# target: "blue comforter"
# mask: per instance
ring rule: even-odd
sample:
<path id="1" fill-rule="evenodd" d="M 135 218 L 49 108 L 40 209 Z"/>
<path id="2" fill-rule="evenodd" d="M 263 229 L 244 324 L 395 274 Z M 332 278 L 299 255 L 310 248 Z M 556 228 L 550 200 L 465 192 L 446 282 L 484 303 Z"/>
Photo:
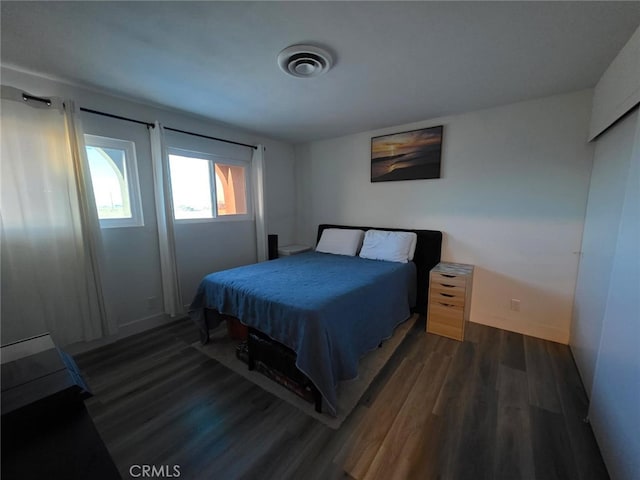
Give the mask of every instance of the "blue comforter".
<path id="1" fill-rule="evenodd" d="M 297 355 L 296 366 L 312 380 L 324 398 L 329 411 L 336 415 L 336 388 L 338 381 L 356 378 L 359 359 L 367 352 L 392 335 L 394 328 L 408 318 L 415 296 L 415 264 L 405 264 L 312 252 L 302 254 L 218 272 L 205 276 L 189 309 L 193 321 L 205 329 L 204 308 L 209 308 L 239 318 L 242 323 L 255 328 L 295 351 Z"/>

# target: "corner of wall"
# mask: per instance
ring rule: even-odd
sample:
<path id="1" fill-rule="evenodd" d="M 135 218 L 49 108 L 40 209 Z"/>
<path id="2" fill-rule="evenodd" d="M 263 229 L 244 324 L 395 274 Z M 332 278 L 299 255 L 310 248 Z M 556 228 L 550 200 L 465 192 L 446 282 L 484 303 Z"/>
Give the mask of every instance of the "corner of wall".
<path id="1" fill-rule="evenodd" d="M 594 89 L 593 111 L 590 130 L 590 141 L 596 137 L 614 123 L 623 115 L 629 111 L 640 102 L 640 26 L 629 40 L 609 66 Z"/>

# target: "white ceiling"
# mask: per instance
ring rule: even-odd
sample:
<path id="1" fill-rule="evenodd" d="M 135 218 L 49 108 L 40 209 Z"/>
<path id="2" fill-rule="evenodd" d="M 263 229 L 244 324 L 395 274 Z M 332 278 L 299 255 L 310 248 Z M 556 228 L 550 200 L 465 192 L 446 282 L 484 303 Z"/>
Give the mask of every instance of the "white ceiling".
<path id="1" fill-rule="evenodd" d="M 594 86 L 605 69 L 640 23 L 640 2 L 161 2 L 1 2 L 1 62 L 142 100 L 193 113 L 291 142 L 300 142 L 390 126 Z M 335 54 L 335 67 L 325 75 L 310 79 L 287 78 L 276 65 L 276 54 L 291 44 L 308 42 L 326 47 Z"/>

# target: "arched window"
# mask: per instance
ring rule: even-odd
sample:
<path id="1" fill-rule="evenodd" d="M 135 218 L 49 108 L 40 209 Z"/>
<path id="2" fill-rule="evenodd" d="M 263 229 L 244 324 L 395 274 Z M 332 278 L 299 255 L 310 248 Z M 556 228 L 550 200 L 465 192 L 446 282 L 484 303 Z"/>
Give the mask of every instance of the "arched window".
<path id="1" fill-rule="evenodd" d="M 131 218 L 131 212 L 128 189 L 124 167 L 124 151 L 91 146 L 87 146 L 87 152 L 96 204 L 100 218 Z"/>
<path id="2" fill-rule="evenodd" d="M 87 157 L 91 176 L 94 198 L 101 226 L 113 226 L 142 225 L 142 219 L 135 161 L 135 146 L 132 142 L 89 135 L 85 135 Z"/>

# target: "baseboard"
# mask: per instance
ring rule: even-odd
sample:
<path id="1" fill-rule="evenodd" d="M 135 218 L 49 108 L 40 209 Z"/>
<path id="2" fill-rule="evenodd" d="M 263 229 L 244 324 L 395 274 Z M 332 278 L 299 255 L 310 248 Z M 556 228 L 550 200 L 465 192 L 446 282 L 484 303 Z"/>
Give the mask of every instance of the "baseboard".
<path id="1" fill-rule="evenodd" d="M 172 317 L 166 314 L 156 314 L 119 325 L 117 334 L 86 342 L 77 342 L 64 347 L 65 352 L 75 355 L 87 352 L 104 346 L 110 344 L 119 340 L 171 322 L 175 321 L 180 317 Z"/>
<path id="2" fill-rule="evenodd" d="M 495 316 L 483 317 L 475 314 L 470 320 L 472 322 L 497 328 L 522 334 L 567 345 L 569 342 L 569 332 L 551 326 L 530 322 L 515 322 L 512 320 Z"/>

